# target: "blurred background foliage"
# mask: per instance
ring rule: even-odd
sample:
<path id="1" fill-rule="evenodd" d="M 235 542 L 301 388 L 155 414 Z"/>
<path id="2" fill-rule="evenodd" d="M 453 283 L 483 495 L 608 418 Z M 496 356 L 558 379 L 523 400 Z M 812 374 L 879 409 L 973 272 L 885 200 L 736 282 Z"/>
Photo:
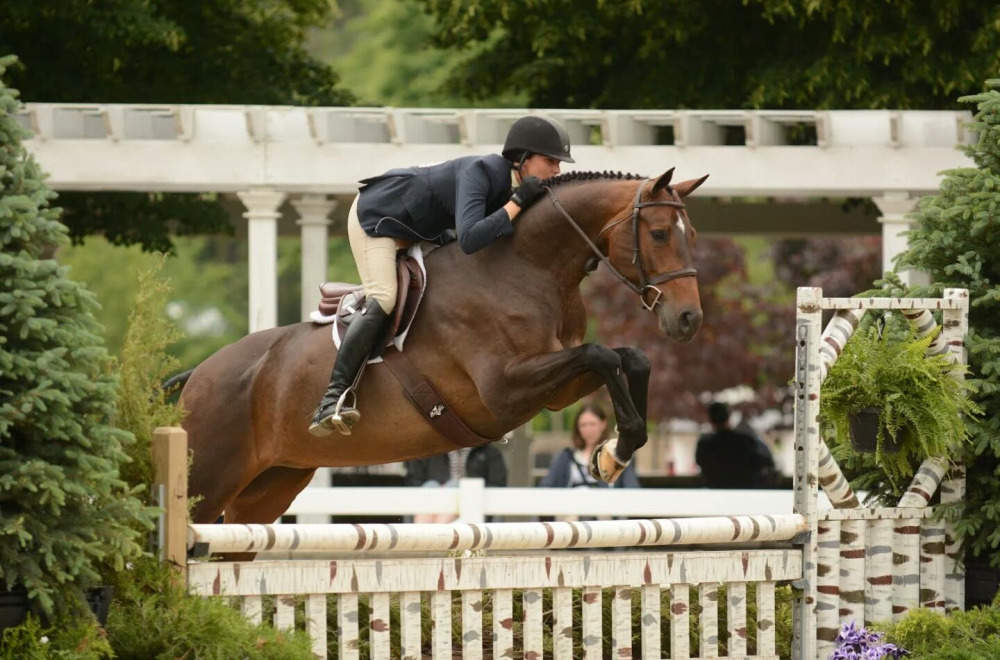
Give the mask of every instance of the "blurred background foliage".
<path id="1" fill-rule="evenodd" d="M 11 77 L 26 101 L 244 103 L 485 107 L 750 108 L 955 108 L 958 94 L 976 90 L 1000 65 L 1000 7 L 967 0 L 900 4 L 816 3 L 808 0 L 680 1 L 666 9 L 656 1 L 482 0 L 210 0 L 193 4 L 119 0 L 96 7 L 85 0 L 6 4 L 0 7 L 0 51 L 17 52 L 23 62 Z M 785 349 L 795 286 L 816 285 L 837 296 L 866 289 L 881 270 L 878 236 L 801 238 L 702 236 L 697 251 L 707 322 L 693 343 L 682 346 L 662 343 L 649 316 L 640 313 L 629 293 L 598 272 L 586 282 L 591 313 L 590 338 L 614 345 L 641 344 L 659 366 L 652 385 L 652 419 L 700 415 L 703 393 L 740 385 L 753 386 L 761 396 L 755 407 L 779 404 L 791 370 L 791 351 Z M 185 336 L 171 349 L 185 368 L 246 333 L 246 247 L 239 207 L 229 196 L 81 192 L 62 194 L 58 201 L 77 246 L 62 248 L 57 256 L 97 293 L 110 350 L 118 351 L 138 272 L 150 258 L 143 250 L 172 254 L 164 270 L 174 289 L 165 311 Z M 279 241 L 279 323 L 299 320 L 299 248 L 295 230 L 284 226 Z M 344 207 L 334 217 L 329 279 L 357 280 L 343 230 Z M 62 46 L 56 53 L 35 37 L 42 29 Z"/>

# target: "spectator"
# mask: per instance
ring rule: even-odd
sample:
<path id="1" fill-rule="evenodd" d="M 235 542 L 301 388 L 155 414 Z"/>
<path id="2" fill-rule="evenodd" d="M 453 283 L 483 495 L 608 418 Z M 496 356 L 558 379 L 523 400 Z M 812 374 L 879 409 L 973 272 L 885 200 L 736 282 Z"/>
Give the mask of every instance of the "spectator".
<path id="1" fill-rule="evenodd" d="M 588 467 L 591 455 L 596 446 L 610 436 L 606 414 L 601 408 L 593 404 L 588 404 L 583 406 L 576 416 L 573 424 L 572 437 L 573 448 L 565 448 L 555 456 L 546 475 L 538 485 L 542 487 L 566 487 L 570 488 L 583 487 L 607 487 L 608 485 L 591 476 Z M 630 463 L 613 486 L 620 488 L 638 488 L 639 483 L 634 464 Z"/>
<path id="2" fill-rule="evenodd" d="M 403 483 L 408 486 L 437 487 L 457 487 L 459 478 L 467 477 L 484 479 L 486 487 L 505 487 L 507 483 L 507 468 L 501 452 L 491 444 L 478 447 L 459 449 L 451 452 L 405 462 L 406 474 Z M 414 523 L 428 523 L 432 522 L 445 523 L 455 520 L 457 515 L 450 514 L 418 514 L 414 516 Z"/>
<path id="3" fill-rule="evenodd" d="M 699 466 L 706 485 L 711 488 L 767 488 L 774 484 L 775 466 L 770 451 L 756 435 L 743 430 L 731 428 L 729 423 L 730 409 L 724 402 L 714 402 L 708 406 L 708 415 L 714 431 L 700 436 L 696 451 L 696 461 Z"/>

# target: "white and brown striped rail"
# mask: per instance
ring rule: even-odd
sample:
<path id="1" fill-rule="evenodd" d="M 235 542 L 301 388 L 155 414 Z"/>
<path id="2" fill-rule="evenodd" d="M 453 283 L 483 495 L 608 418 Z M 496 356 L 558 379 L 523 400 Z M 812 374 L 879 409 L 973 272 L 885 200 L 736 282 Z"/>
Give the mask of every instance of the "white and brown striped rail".
<path id="1" fill-rule="evenodd" d="M 804 518 L 797 514 L 777 514 L 636 520 L 621 520 L 582 522 L 410 524 L 345 524 L 323 525 L 297 524 L 254 524 L 238 525 L 195 524 L 188 527 L 188 547 L 211 553 L 256 552 L 278 551 L 291 554 L 325 552 L 442 552 L 472 550 L 538 550 L 564 548 L 631 547 L 781 541 L 788 541 L 808 529 Z"/>

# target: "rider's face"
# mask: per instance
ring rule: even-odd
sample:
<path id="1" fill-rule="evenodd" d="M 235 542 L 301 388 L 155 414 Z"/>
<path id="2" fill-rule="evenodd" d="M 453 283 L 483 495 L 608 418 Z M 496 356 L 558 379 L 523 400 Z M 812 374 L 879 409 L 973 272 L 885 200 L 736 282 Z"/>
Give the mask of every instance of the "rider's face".
<path id="1" fill-rule="evenodd" d="M 550 178 L 560 173 L 560 161 L 554 158 L 540 154 L 533 154 L 525 160 L 521 168 L 521 174 L 522 180 L 529 176 L 535 176 L 542 180 Z"/>

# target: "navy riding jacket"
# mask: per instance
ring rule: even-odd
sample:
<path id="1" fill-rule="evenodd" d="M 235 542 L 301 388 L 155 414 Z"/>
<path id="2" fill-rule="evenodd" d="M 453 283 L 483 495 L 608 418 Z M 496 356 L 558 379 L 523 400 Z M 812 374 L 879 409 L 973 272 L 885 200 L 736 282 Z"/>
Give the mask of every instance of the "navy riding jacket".
<path id="1" fill-rule="evenodd" d="M 393 169 L 380 176 L 362 180 L 358 205 L 358 213 L 361 226 L 368 235 L 417 240 L 444 242 L 447 231 L 453 229 L 464 252 L 471 253 L 483 248 L 498 238 L 513 234 L 513 226 L 503 206 L 511 196 L 511 164 L 501 156 L 494 155 L 462 157 L 431 166 Z"/>

